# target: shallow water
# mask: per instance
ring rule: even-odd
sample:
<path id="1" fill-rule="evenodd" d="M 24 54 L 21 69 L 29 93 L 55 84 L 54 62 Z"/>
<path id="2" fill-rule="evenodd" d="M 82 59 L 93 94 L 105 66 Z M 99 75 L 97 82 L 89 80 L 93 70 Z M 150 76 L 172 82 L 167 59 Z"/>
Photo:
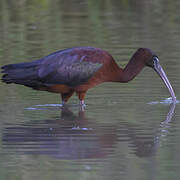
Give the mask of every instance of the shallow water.
<path id="1" fill-rule="evenodd" d="M 177 99 L 177 103 L 172 105 L 169 93 L 155 72 L 151 68 L 146 68 L 131 82 L 123 84 L 119 83 L 106 83 L 89 90 L 86 99 L 86 108 L 83 113 L 80 109 L 76 95 L 71 99 L 67 108 L 62 108 L 59 95 L 36 91 L 17 85 L 6 85 L 0 82 L 0 140 L 0 173 L 1 179 L 78 179 L 164 179 L 180 179 L 179 167 L 180 131 L 180 86 L 179 75 L 180 63 L 179 59 L 180 55 L 179 13 L 180 1 L 174 1 L 122 1 L 103 1 L 99 0 L 75 1 L 48 0 L 36 1 L 7 1 L 0 0 L 0 65 L 37 59 L 57 50 L 75 46 L 93 46 L 102 48 L 111 53 L 119 65 L 124 67 L 135 50 L 140 47 L 149 47 L 157 54 L 164 69 L 174 89 Z"/>

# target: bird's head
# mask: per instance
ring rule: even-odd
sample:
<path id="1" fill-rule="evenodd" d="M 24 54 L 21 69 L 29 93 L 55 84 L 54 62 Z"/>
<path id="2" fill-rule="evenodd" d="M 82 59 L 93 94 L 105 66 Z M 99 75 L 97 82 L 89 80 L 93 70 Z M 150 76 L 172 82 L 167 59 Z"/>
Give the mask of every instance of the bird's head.
<path id="1" fill-rule="evenodd" d="M 145 57 L 144 60 L 145 58 L 145 65 L 154 69 L 160 77 L 168 89 L 172 97 L 173 101 L 177 101 L 176 100 L 175 94 L 171 85 L 167 77 L 167 76 L 164 71 L 160 64 L 159 58 L 149 49 L 144 48 L 140 48 L 142 49 L 140 50 L 145 52 L 143 53 Z"/>

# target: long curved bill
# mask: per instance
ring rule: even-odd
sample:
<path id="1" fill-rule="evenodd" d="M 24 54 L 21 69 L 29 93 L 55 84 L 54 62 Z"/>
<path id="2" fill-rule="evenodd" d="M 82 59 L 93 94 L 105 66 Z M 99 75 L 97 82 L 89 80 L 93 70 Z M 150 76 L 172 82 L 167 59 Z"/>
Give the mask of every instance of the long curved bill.
<path id="1" fill-rule="evenodd" d="M 166 86 L 168 89 L 172 97 L 173 102 L 176 102 L 176 99 L 174 91 L 165 73 L 159 62 L 158 58 L 156 56 L 156 59 L 154 63 L 154 69 L 158 74 L 163 81 Z"/>

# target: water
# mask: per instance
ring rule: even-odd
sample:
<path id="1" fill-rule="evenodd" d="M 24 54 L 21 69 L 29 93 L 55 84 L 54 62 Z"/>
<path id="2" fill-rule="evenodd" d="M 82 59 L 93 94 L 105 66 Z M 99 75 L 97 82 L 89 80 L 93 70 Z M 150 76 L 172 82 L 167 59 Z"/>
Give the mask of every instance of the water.
<path id="1" fill-rule="evenodd" d="M 155 104 L 159 104 L 157 103 L 164 104 L 172 104 L 172 103 L 176 104 L 180 102 L 179 100 L 177 100 L 173 101 L 172 98 L 173 97 L 170 97 L 163 100 L 159 101 L 154 101 L 147 103 L 149 104 L 153 104 L 151 105 Z"/>
<path id="2" fill-rule="evenodd" d="M 171 104 L 170 95 L 157 75 L 151 68 L 146 68 L 131 82 L 125 84 L 117 83 L 107 83 L 90 90 L 86 97 L 86 109 L 83 113 L 77 105 L 78 101 L 76 96 L 72 97 L 67 108 L 62 108 L 59 95 L 45 92 L 34 91 L 25 87 L 16 85 L 7 85 L 0 83 L 0 140 L 0 169 L 1 179 L 95 179 L 168 179 L 180 179 L 179 171 L 180 165 L 179 160 L 180 116 L 179 109 L 180 91 L 179 74 L 180 64 L 179 60 L 180 54 L 179 13 L 180 1 L 170 1 L 122 1 L 81 0 L 75 1 L 50 0 L 34 1 L 7 1 L 0 0 L 0 65 L 37 59 L 57 50 L 77 46 L 92 46 L 104 49 L 111 53 L 121 67 L 125 66 L 133 53 L 140 47 L 149 47 L 158 55 L 160 62 L 168 77 L 174 89 L 177 99 L 177 104 Z"/>

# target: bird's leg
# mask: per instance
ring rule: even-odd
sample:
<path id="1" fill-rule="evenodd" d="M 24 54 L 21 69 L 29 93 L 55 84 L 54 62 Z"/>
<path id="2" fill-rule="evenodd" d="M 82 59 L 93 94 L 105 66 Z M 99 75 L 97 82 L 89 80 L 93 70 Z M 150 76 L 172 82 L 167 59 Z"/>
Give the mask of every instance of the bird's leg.
<path id="1" fill-rule="evenodd" d="M 77 93 L 80 101 L 80 105 L 83 106 L 85 106 L 84 97 L 85 99 L 85 93 L 87 92 L 79 92 Z"/>
<path id="2" fill-rule="evenodd" d="M 85 104 L 84 100 L 86 92 L 79 92 L 77 93 L 80 101 L 80 110 L 83 111 L 84 111 L 86 105 Z"/>
<path id="3" fill-rule="evenodd" d="M 73 95 L 74 91 L 71 91 L 67 93 L 61 93 L 62 103 L 63 106 L 67 103 L 68 99 Z"/>
<path id="4" fill-rule="evenodd" d="M 85 106 L 84 100 L 82 103 L 80 100 L 80 106 L 79 111 L 84 112 L 85 110 L 86 104 Z"/>
<path id="5" fill-rule="evenodd" d="M 66 104 L 66 102 L 62 100 L 62 106 L 65 106 Z"/>
<path id="6" fill-rule="evenodd" d="M 84 100 L 80 100 L 80 104 L 81 106 L 85 106 L 85 104 Z"/>

